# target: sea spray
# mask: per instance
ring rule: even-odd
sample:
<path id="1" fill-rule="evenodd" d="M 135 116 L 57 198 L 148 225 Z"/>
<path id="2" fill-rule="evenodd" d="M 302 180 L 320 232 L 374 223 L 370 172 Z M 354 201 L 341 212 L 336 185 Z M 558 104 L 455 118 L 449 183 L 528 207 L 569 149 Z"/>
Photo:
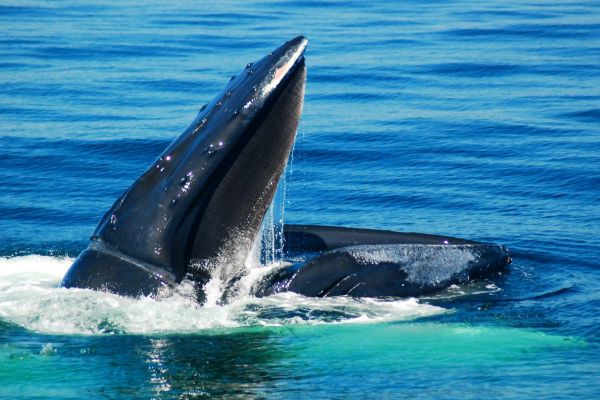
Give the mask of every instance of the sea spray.
<path id="1" fill-rule="evenodd" d="M 371 299 L 354 299 L 349 297 L 327 298 L 308 298 L 292 293 L 284 293 L 263 298 L 255 298 L 249 294 L 249 288 L 266 273 L 281 265 L 275 264 L 251 268 L 249 273 L 240 279 L 238 295 L 226 304 L 221 304 L 222 286 L 219 280 L 210 281 L 207 287 L 207 301 L 205 305 L 198 304 L 195 299 L 192 285 L 184 281 L 167 295 L 159 298 L 144 297 L 132 298 L 86 289 L 66 289 L 59 286 L 63 275 L 72 263 L 73 259 L 34 255 L 8 258 L 0 258 L 0 320 L 29 330 L 51 334 L 152 334 L 210 332 L 214 330 L 254 326 L 275 326 L 305 324 L 371 323 L 375 322 L 409 320 L 449 312 L 445 309 L 422 303 L 414 299 L 390 301 Z"/>

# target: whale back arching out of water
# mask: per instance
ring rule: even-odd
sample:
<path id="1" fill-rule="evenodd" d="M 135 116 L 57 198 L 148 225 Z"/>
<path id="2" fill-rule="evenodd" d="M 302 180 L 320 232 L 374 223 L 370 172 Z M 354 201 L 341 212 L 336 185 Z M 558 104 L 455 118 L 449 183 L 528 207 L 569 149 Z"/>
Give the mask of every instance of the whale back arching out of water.
<path id="1" fill-rule="evenodd" d="M 243 274 L 244 259 L 251 250 L 293 146 L 302 110 L 306 72 L 304 52 L 308 40 L 298 36 L 256 62 L 248 64 L 211 103 L 203 107 L 194 121 L 125 192 L 105 214 L 92 235 L 89 246 L 81 253 L 63 278 L 62 286 L 103 290 L 126 296 L 156 295 L 162 288 L 175 286 L 186 278 L 195 283 L 199 301 L 204 299 L 203 287 L 214 276 L 235 280 Z M 510 260 L 506 247 L 435 235 L 306 225 L 286 225 L 284 229 L 286 254 L 301 253 L 312 256 L 307 261 L 284 267 L 264 278 L 252 291 L 258 296 L 287 291 L 310 296 L 348 295 L 366 297 L 386 296 L 405 297 L 427 293 L 489 273 L 505 266 Z"/>

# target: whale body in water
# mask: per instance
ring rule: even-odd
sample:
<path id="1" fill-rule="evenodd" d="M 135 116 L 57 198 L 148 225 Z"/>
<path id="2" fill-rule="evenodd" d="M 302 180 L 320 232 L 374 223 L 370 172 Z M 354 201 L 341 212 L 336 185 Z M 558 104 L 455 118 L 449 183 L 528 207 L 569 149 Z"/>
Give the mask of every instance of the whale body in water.
<path id="1" fill-rule="evenodd" d="M 210 103 L 203 107 L 189 127 L 171 143 L 105 214 L 93 233 L 88 246 L 78 257 L 63 278 L 62 287 L 102 290 L 126 296 L 153 296 L 186 280 L 194 282 L 200 303 L 204 300 L 204 287 L 212 277 L 217 276 L 234 281 L 244 274 L 244 259 L 251 250 L 292 149 L 302 111 L 306 76 L 304 53 L 307 43 L 306 37 L 298 37 L 287 42 L 258 61 L 247 65 Z M 437 235 L 311 225 L 284 225 L 284 254 L 305 254 L 304 260 L 273 271 L 254 286 L 253 294 L 261 296 L 288 291 L 310 296 L 408 297 L 430 293 L 504 268 L 511 260 L 505 246 Z"/>

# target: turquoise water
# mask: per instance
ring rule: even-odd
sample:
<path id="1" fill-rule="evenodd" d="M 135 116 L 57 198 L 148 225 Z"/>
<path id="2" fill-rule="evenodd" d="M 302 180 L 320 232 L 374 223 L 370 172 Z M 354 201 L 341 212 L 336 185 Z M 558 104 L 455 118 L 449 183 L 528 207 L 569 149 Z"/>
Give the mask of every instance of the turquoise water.
<path id="1" fill-rule="evenodd" d="M 600 9 L 595 2 L 368 2 L 323 0 L 308 2 L 231 1 L 192 4 L 184 2 L 20 1 L 0 4 L 0 318 L 0 398 L 193 398 L 210 397 L 271 398 L 597 398 L 600 372 L 600 238 Z M 244 294 L 224 307 L 217 304 L 220 287 L 210 287 L 207 306 L 195 305 L 185 284 L 174 296 L 163 299 L 128 299 L 102 293 L 57 288 L 62 276 L 107 208 L 236 73 L 283 42 L 301 33 L 310 40 L 306 55 L 308 78 L 304 112 L 293 155 L 278 197 L 285 222 L 355 226 L 442 234 L 506 244 L 515 256 L 510 273 L 419 299 L 309 299 L 287 294 L 261 300 Z M 255 265 L 248 283 L 272 267 Z"/>

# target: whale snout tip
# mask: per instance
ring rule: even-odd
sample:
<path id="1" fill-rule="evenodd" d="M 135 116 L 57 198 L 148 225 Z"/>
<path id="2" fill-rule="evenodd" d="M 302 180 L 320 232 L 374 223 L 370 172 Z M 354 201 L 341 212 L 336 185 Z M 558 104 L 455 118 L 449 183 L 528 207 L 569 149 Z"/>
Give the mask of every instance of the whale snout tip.
<path id="1" fill-rule="evenodd" d="M 309 41 L 302 35 L 288 41 L 273 51 L 266 57 L 257 63 L 257 66 L 262 64 L 264 68 L 262 70 L 264 75 L 258 74 L 263 77 L 262 84 L 258 84 L 261 89 L 261 95 L 263 99 L 269 95 L 286 80 L 286 78 L 291 76 L 300 69 L 304 68 L 304 52 Z M 258 66 L 259 71 L 262 69 Z"/>
<path id="2" fill-rule="evenodd" d="M 293 46 L 295 46 L 300 52 L 304 51 L 308 44 L 308 39 L 304 36 L 298 36 L 288 42 Z"/>
<path id="3" fill-rule="evenodd" d="M 296 62 L 302 59 L 305 50 L 308 44 L 308 39 L 304 36 L 297 36 L 284 44 L 283 47 L 286 48 L 286 53 L 290 55 L 290 59 Z"/>

